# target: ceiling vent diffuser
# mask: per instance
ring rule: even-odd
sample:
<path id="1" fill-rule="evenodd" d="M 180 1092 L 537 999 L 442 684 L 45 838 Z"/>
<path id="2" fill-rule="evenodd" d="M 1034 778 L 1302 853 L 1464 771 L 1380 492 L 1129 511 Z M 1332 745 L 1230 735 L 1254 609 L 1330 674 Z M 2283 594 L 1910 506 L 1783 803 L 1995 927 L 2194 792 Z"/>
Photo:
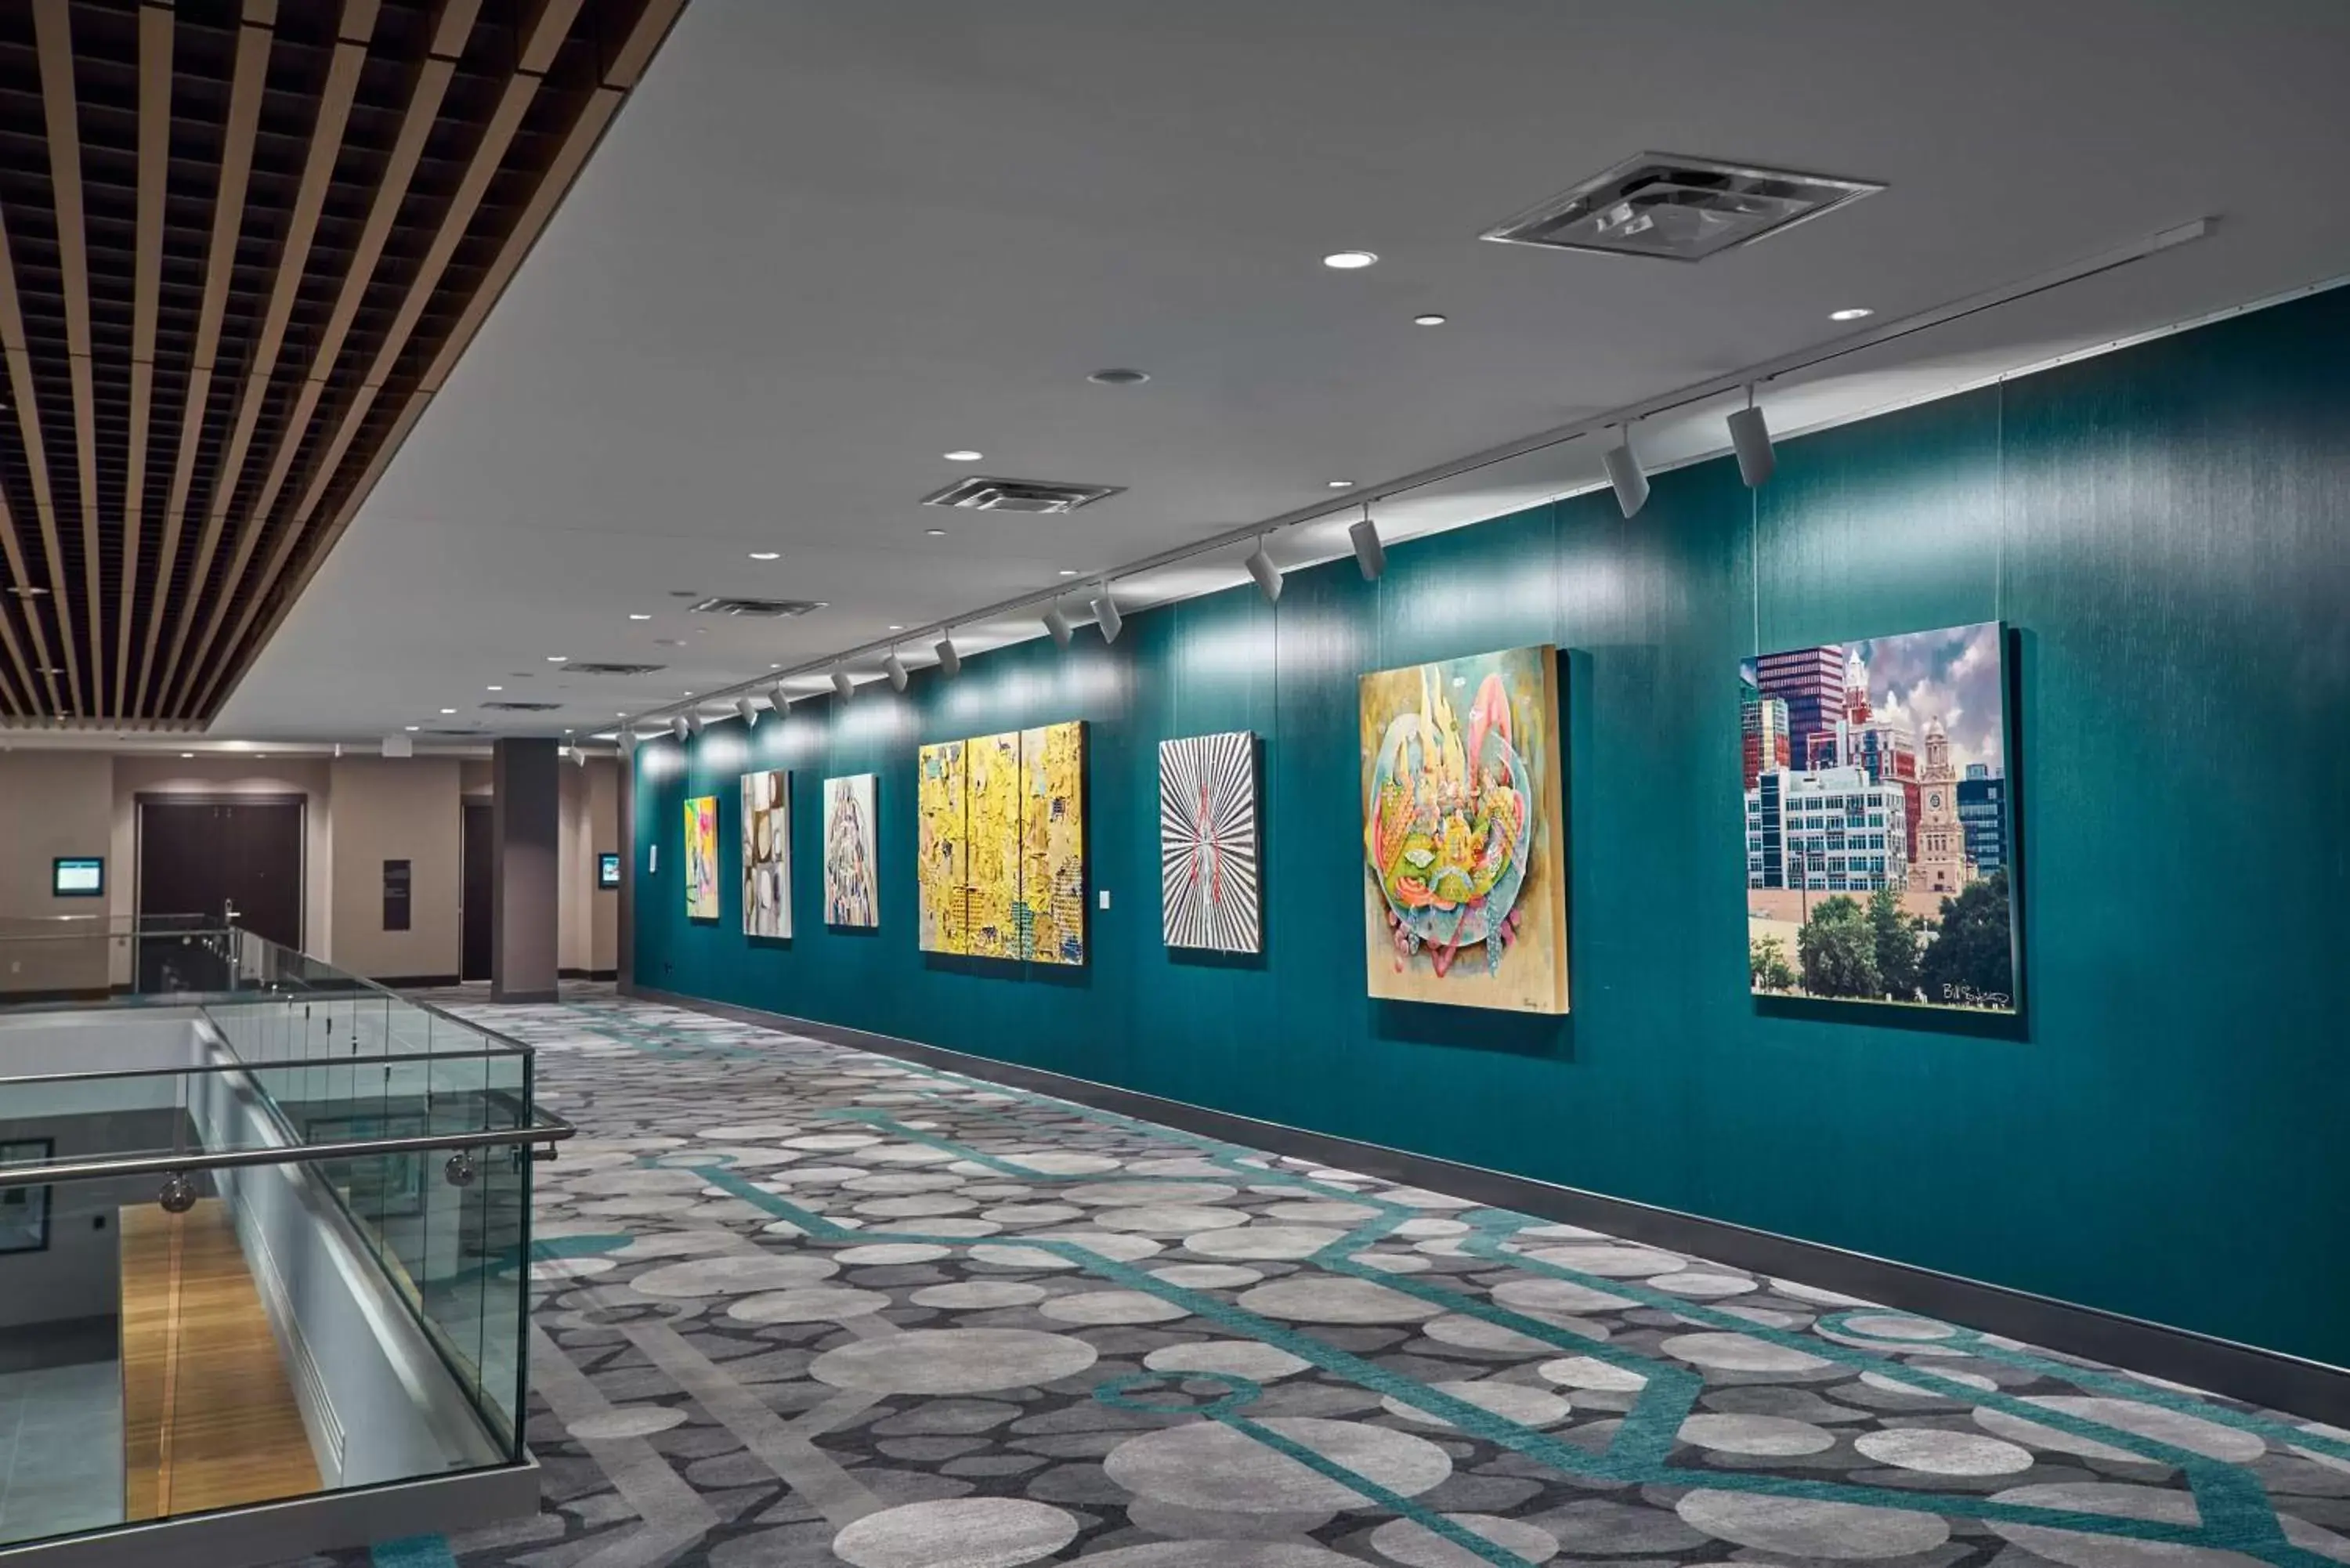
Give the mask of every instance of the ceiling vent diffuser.
<path id="1" fill-rule="evenodd" d="M 563 704 L 550 701 L 494 701 L 479 704 L 484 711 L 515 712 L 542 712 L 557 711 Z"/>
<path id="2" fill-rule="evenodd" d="M 666 667 L 658 664 L 617 662 L 575 661 L 565 664 L 563 672 L 569 675 L 587 675 L 628 677 L 647 675 L 659 672 Z"/>
<path id="3" fill-rule="evenodd" d="M 717 596 L 704 598 L 688 607 L 691 612 L 755 618 L 785 618 L 798 617 L 824 607 L 823 602 Z"/>
<path id="4" fill-rule="evenodd" d="M 1120 492 L 1123 487 L 972 476 L 923 498 L 922 504 L 970 510 L 1044 514 L 1065 514 Z"/>
<path id="5" fill-rule="evenodd" d="M 1694 262 L 1767 236 L 1885 189 L 1884 184 L 1657 153 L 1643 152 L 1487 231 L 1482 239 L 1553 248 Z"/>

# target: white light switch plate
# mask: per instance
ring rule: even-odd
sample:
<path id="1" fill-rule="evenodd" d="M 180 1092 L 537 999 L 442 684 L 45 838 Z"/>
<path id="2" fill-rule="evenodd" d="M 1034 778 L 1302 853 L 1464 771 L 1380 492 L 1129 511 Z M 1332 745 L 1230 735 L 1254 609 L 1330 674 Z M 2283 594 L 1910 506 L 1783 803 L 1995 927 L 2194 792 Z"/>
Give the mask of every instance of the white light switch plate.
<path id="1" fill-rule="evenodd" d="M 1111 896 L 1109 890 L 1103 889 L 1098 892 L 1098 908 L 1103 910 L 1108 910 L 1111 906 Z"/>

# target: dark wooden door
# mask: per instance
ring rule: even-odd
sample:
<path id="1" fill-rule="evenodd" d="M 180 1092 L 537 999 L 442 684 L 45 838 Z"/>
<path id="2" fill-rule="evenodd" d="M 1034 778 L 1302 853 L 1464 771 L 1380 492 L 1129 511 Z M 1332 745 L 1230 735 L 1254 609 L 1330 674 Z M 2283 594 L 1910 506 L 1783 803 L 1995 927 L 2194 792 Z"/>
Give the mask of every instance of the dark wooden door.
<path id="1" fill-rule="evenodd" d="M 298 952 L 303 943 L 304 802 L 298 799 L 241 800 L 141 798 L 139 803 L 139 914 L 143 918 L 192 914 L 217 921 L 233 907 L 238 925 Z"/>
<path id="2" fill-rule="evenodd" d="M 462 937 L 461 974 L 464 981 L 492 979 L 492 917 L 494 892 L 493 808 L 489 803 L 465 802 L 462 846 Z"/>

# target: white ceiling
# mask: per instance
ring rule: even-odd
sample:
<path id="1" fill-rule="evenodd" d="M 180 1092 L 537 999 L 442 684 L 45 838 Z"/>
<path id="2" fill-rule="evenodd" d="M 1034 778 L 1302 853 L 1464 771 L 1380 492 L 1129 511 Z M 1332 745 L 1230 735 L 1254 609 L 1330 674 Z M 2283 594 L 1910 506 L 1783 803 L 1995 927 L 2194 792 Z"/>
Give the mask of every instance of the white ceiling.
<path id="1" fill-rule="evenodd" d="M 1838 339 L 1832 307 L 1873 306 L 1872 328 L 2217 214 L 2211 238 L 1794 378 L 1773 409 L 1783 432 L 2329 277 L 2350 259 L 2350 205 L 2334 199 L 2350 8 L 2334 0 L 2148 5 L 2142 0 L 1985 0 L 1936 6 L 1862 0 L 696 0 L 468 356 L 213 728 L 221 738 L 362 738 L 416 725 L 551 734 L 841 650 L 1217 533 L 1335 498 L 1326 481 L 1380 482 Z M 1479 243 L 1482 228 L 1645 149 L 1888 181 L 1891 189 L 1811 224 L 1691 267 Z M 1379 508 L 1398 531 L 1445 525 L 1593 481 L 1593 441 Z M 1066 519 L 1006 518 L 920 508 L 918 499 L 963 472 L 940 454 L 967 446 L 988 473 L 1124 484 L 1126 493 Z M 685 616 L 684 592 L 797 596 L 830 607 L 787 624 Z M 1655 462 L 1720 448 L 1719 405 L 1640 432 Z M 1137 585 L 1138 600 L 1235 580 L 1237 553 Z M 535 725 L 478 711 L 489 687 L 566 706 Z M 668 665 L 640 680 L 567 679 L 556 656 Z M 1378 252 L 1378 266 L 1339 274 L 1318 258 L 1347 246 Z M 1147 386 L 1110 389 L 1085 379 L 1111 365 L 1148 369 Z M 1331 552 L 1328 530 L 1274 545 L 1287 559 Z M 966 648 L 1036 632 L 1025 617 L 963 638 Z"/>

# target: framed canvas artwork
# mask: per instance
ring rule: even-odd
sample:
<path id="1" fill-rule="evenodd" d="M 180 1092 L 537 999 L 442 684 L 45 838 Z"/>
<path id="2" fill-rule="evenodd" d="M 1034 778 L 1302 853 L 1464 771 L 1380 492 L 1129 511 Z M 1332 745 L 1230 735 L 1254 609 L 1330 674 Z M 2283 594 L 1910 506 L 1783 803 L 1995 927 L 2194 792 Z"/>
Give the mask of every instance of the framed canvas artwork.
<path id="1" fill-rule="evenodd" d="M 879 925 L 875 801 L 877 778 L 870 773 L 826 780 L 823 812 L 825 920 L 830 926 L 847 928 L 871 928 Z"/>
<path id="2" fill-rule="evenodd" d="M 1018 961 L 1076 965 L 1086 962 L 1085 732 L 1079 721 L 922 746 L 917 782 L 918 944 L 923 950 Z"/>
<path id="3" fill-rule="evenodd" d="M 1555 1014 L 1568 1010 L 1559 701 L 1555 648 L 1541 645 L 1366 674 L 1359 681 L 1365 936 L 1369 992 L 1374 998 Z"/>
<path id="4" fill-rule="evenodd" d="M 2013 883 L 2015 859 L 2009 759 L 2012 752 L 2002 625 L 1991 622 L 1774 652 L 1742 661 L 1740 671 L 1750 984 L 1755 994 L 2012 1013 L 2019 995 Z"/>
<path id="5" fill-rule="evenodd" d="M 1162 925 L 1165 946 L 1247 953 L 1261 951 L 1256 745 L 1253 732 L 1234 732 L 1164 741 L 1159 744 L 1159 820 L 1162 858 Z"/>
<path id="6" fill-rule="evenodd" d="M 744 935 L 779 940 L 792 936 L 790 897 L 790 775 L 785 771 L 760 771 L 741 776 L 743 857 L 743 923 Z"/>
<path id="7" fill-rule="evenodd" d="M 715 796 L 692 797 L 684 802 L 685 846 L 683 858 L 687 917 L 695 919 L 717 919 L 720 914 L 717 839 L 718 800 Z"/>

